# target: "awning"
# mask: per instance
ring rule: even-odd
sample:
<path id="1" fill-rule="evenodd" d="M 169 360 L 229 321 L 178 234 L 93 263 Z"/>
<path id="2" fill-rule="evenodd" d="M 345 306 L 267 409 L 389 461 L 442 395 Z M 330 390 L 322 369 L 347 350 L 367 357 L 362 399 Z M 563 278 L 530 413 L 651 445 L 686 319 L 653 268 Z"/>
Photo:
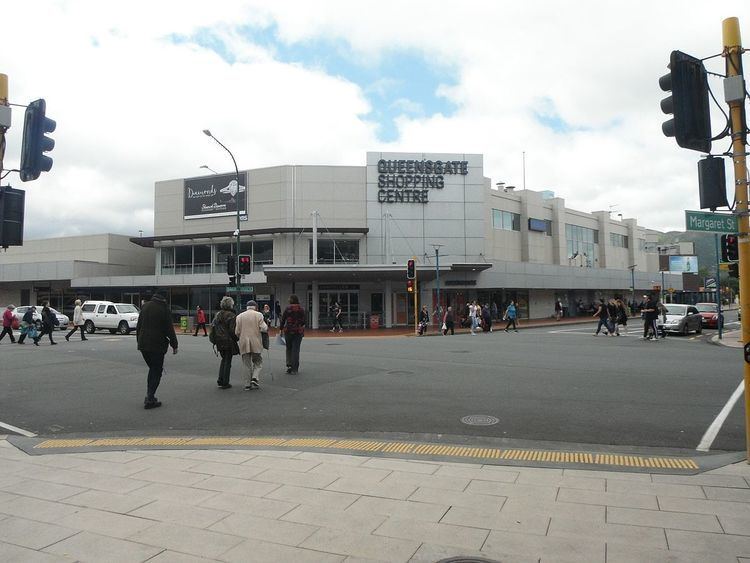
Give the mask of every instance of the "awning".
<path id="1" fill-rule="evenodd" d="M 375 264 L 371 265 L 363 264 L 307 264 L 303 265 L 266 265 L 263 269 L 269 283 L 301 282 L 344 283 L 406 281 L 406 264 L 391 265 L 385 264 Z M 417 266 L 417 281 L 433 281 L 436 277 L 436 269 L 431 266 Z M 450 272 L 450 266 L 440 267 L 441 274 Z"/>

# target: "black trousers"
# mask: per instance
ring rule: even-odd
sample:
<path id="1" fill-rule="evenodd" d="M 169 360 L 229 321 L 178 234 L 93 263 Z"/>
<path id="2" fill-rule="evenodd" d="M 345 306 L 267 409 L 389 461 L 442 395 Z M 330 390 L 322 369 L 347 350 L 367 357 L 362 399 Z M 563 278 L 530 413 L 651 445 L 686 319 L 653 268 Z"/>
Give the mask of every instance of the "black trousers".
<path id="1" fill-rule="evenodd" d="M 50 327 L 49 325 L 43 324 L 41 331 L 35 340 L 37 342 L 42 339 L 45 334 L 48 335 L 50 343 L 54 343 L 53 339 L 52 334 L 54 330 L 54 327 Z"/>
<path id="2" fill-rule="evenodd" d="M 141 351 L 143 357 L 149 369 L 147 379 L 147 395 L 146 400 L 151 401 L 155 399 L 155 393 L 160 383 L 162 375 L 165 355 L 165 352 L 153 351 Z"/>
<path id="3" fill-rule="evenodd" d="M 232 360 L 233 354 L 231 350 L 220 350 L 221 361 L 217 383 L 220 386 L 229 384 Z"/>
<path id="4" fill-rule="evenodd" d="M 446 321 L 445 324 L 446 325 L 446 329 L 443 334 L 447 334 L 449 331 L 451 335 L 454 335 L 454 327 L 455 329 L 454 321 Z"/>
<path id="5" fill-rule="evenodd" d="M 285 335 L 286 349 L 286 361 L 287 367 L 294 371 L 298 371 L 299 367 L 299 359 L 301 344 L 303 336 L 302 334 L 292 333 L 288 333 Z"/>
<path id="6" fill-rule="evenodd" d="M 82 340 L 87 340 L 87 339 L 84 332 L 84 325 L 77 325 L 79 326 L 75 326 L 67 333 L 66 338 L 70 338 L 80 327 L 81 339 Z"/>
<path id="7" fill-rule="evenodd" d="M 13 331 L 11 327 L 3 327 L 2 333 L 0 333 L 0 341 L 3 339 L 6 334 L 8 334 L 12 343 L 15 343 L 15 337 Z"/>
<path id="8" fill-rule="evenodd" d="M 205 336 L 206 334 L 207 336 L 206 323 L 198 323 L 196 326 L 194 336 L 197 336 L 200 328 L 202 328 Z"/>
<path id="9" fill-rule="evenodd" d="M 507 322 L 505 329 L 507 331 L 512 324 L 512 326 L 514 330 L 517 330 L 516 323 L 516 319 L 514 318 L 509 318 L 508 317 Z"/>

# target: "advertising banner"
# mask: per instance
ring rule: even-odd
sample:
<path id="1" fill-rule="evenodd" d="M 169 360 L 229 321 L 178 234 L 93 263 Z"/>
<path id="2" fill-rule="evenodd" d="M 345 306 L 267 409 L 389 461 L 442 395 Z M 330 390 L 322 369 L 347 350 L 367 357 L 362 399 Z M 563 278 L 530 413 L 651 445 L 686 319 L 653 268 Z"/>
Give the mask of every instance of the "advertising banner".
<path id="1" fill-rule="evenodd" d="M 226 174 L 200 177 L 184 180 L 184 219 L 190 219 L 236 215 L 238 202 L 239 202 L 241 220 L 246 218 L 247 203 L 246 196 L 247 177 L 246 173 L 239 173 L 240 182 L 238 186 L 235 174 Z"/>
<path id="2" fill-rule="evenodd" d="M 698 263 L 697 256 L 681 256 L 669 255 L 669 272 L 674 273 L 689 273 L 698 274 Z"/>

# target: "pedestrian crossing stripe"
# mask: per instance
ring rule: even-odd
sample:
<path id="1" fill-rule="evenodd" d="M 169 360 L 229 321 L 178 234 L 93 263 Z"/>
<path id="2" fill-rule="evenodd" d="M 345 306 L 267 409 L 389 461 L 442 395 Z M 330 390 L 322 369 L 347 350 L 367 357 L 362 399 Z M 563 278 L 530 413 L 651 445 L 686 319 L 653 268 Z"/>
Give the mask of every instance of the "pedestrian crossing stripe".
<path id="1" fill-rule="evenodd" d="M 696 470 L 700 468 L 693 458 L 632 455 L 570 451 L 524 449 L 507 449 L 441 444 L 368 440 L 322 438 L 232 437 L 153 437 L 78 439 L 50 439 L 39 442 L 32 447 L 37 450 L 76 448 L 91 448 L 133 447 L 140 448 L 183 447 L 187 448 L 216 446 L 294 448 L 337 450 L 378 453 L 407 454 L 414 456 L 434 456 L 484 460 L 502 460 L 528 462 L 541 462 L 561 464 L 578 464 L 651 469 L 671 469 Z"/>

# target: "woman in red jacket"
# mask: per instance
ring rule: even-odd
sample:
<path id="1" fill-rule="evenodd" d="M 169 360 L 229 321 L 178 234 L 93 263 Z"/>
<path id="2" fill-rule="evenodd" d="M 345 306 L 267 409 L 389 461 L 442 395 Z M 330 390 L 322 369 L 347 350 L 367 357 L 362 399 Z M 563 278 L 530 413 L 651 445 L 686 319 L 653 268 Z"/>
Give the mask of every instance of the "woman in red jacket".
<path id="1" fill-rule="evenodd" d="M 206 322 L 206 317 L 205 313 L 201 307 L 202 306 L 197 306 L 196 317 L 196 325 L 195 332 L 193 336 L 196 337 L 198 336 L 199 329 L 202 328 L 204 333 L 203 337 L 207 337 Z"/>

